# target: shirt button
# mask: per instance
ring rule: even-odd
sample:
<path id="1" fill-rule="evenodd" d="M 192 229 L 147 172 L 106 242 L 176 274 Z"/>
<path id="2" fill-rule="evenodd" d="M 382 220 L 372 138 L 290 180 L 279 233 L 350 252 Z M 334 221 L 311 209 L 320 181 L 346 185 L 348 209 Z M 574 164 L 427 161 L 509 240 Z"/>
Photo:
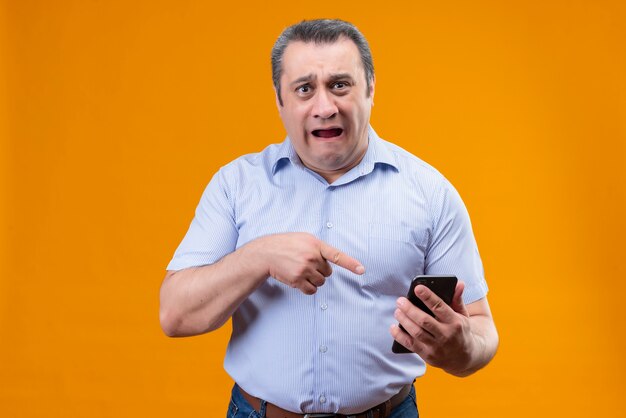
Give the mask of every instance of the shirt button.
<path id="1" fill-rule="evenodd" d="M 326 303 L 322 303 L 324 304 L 321 304 L 320 308 L 323 310 L 325 310 L 329 307 L 328 306 Z"/>
<path id="2" fill-rule="evenodd" d="M 326 402 L 326 399 L 324 395 L 321 395 L 319 398 L 319 402 L 323 404 L 324 403 Z"/>
<path id="3" fill-rule="evenodd" d="M 319 349 L 321 353 L 326 353 L 328 349 L 327 346 L 323 345 L 322 344 L 319 348 Z"/>
<path id="4" fill-rule="evenodd" d="M 328 227 L 326 228 L 332 228 L 333 226 L 334 225 L 330 222 L 327 222 L 326 226 Z"/>

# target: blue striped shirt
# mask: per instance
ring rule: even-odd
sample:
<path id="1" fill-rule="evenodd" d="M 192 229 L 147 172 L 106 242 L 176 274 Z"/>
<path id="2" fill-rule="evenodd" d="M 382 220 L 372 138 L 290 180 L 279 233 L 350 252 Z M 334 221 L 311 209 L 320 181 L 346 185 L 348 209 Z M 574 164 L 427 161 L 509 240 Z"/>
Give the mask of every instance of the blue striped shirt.
<path id="1" fill-rule="evenodd" d="M 332 184 L 302 164 L 288 137 L 283 143 L 270 145 L 260 153 L 243 156 L 221 168 L 206 188 L 189 229 L 167 269 L 172 270 L 211 264 L 252 240 L 264 235 L 288 232 L 308 232 L 362 262 L 367 270 L 362 277 L 336 266 L 324 285 L 310 296 L 270 278 L 243 302 L 232 317 L 232 333 L 224 363 L 226 371 L 248 393 L 295 412 L 334 412 L 346 414 L 362 411 L 384 401 L 425 372 L 425 364 L 417 354 L 393 354 L 389 326 L 397 322 L 393 316 L 396 298 L 406 295 L 411 279 L 420 274 L 453 274 L 465 282 L 464 302 L 470 303 L 484 297 L 487 292 L 482 266 L 466 209 L 456 190 L 438 171 L 401 148 L 383 140 L 370 128 L 368 150 L 360 163 Z"/>

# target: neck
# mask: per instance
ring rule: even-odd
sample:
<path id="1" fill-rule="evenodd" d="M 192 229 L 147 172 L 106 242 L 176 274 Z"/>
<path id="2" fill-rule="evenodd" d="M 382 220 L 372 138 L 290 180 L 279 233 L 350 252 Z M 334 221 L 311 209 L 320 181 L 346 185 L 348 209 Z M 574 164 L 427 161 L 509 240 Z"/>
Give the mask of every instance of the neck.
<path id="1" fill-rule="evenodd" d="M 360 150 L 353 161 L 347 165 L 335 170 L 327 170 L 321 169 L 317 167 L 312 167 L 305 164 L 308 168 L 312 170 L 321 176 L 330 184 L 334 183 L 337 180 L 342 176 L 360 163 L 364 157 L 367 151 L 368 147 L 368 140 L 362 150 Z"/>

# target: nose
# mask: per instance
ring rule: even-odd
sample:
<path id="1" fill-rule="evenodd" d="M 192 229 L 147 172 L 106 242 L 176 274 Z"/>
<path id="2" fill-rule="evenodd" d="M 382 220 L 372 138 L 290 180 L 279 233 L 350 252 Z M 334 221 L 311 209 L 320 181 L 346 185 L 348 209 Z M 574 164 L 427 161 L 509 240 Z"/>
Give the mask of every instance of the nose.
<path id="1" fill-rule="evenodd" d="M 337 113 L 338 109 L 334 101 L 332 96 L 327 92 L 322 90 L 315 96 L 313 106 L 313 118 L 329 119 L 333 118 Z"/>

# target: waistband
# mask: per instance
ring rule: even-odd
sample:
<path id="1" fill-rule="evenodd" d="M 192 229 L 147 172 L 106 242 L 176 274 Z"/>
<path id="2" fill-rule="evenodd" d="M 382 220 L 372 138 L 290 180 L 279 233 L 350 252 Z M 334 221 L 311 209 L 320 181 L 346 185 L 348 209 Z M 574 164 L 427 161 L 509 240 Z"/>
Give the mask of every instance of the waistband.
<path id="1" fill-rule="evenodd" d="M 265 418 L 357 418 L 385 418 L 389 416 L 392 410 L 404 401 L 410 392 L 412 385 L 406 385 L 395 395 L 386 401 L 367 410 L 356 414 L 349 414 L 349 415 L 329 413 L 315 413 L 301 414 L 288 411 L 270 403 L 266 402 L 265 413 Z M 258 412 L 261 408 L 261 399 L 255 397 L 245 392 L 242 388 L 238 386 L 239 391 L 247 402 Z"/>

